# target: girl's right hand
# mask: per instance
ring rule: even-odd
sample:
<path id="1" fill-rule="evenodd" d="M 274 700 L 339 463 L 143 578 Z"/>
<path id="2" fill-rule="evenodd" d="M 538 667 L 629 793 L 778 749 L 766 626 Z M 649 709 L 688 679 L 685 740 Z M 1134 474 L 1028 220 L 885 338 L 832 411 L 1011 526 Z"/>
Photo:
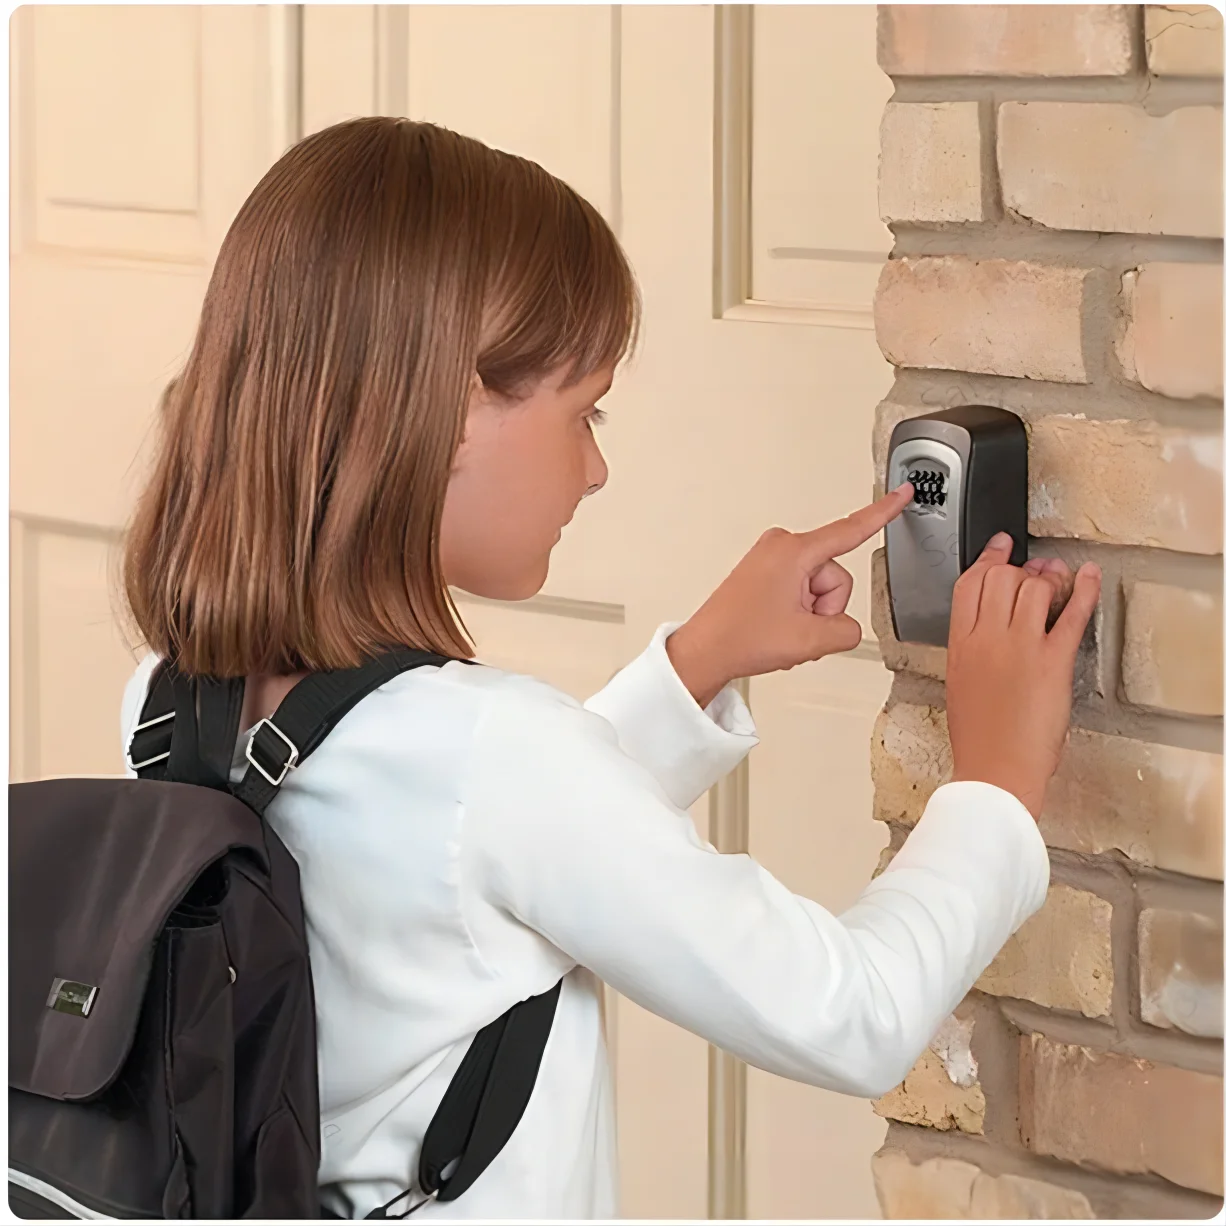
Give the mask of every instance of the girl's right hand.
<path id="1" fill-rule="evenodd" d="M 989 782 L 1014 794 L 1037 819 L 1042 809 L 1047 786 L 1059 762 L 1069 727 L 1075 657 L 1101 590 L 1101 571 L 1094 563 L 1081 566 L 1074 580 L 1065 563 L 1035 559 L 1021 569 L 1008 565 L 1012 542 L 1004 534 L 994 539 L 955 584 L 948 644 L 946 691 L 948 723 L 954 762 L 954 780 Z M 1049 632 L 1046 628 L 1054 602 L 1067 597 L 1067 604 Z"/>

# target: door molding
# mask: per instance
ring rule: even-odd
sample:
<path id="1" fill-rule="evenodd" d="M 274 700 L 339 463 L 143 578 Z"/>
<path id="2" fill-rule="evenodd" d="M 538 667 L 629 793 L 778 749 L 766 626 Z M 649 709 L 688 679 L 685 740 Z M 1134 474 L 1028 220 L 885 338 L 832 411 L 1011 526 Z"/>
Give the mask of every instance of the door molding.
<path id="1" fill-rule="evenodd" d="M 269 62 L 270 118 L 272 161 L 274 162 L 303 136 L 303 84 L 302 61 L 303 35 L 303 4 L 269 6 Z"/>
<path id="2" fill-rule="evenodd" d="M 745 1220 L 747 1213 L 746 1165 L 747 1102 L 747 1066 L 736 1057 L 710 1044 L 708 1050 L 708 1217 L 713 1220 Z M 709 804 L 709 840 L 720 854 L 747 854 L 749 849 L 749 766 L 748 757 L 711 789 Z M 749 681 L 741 678 L 733 686 L 748 704 Z"/>
<path id="3" fill-rule="evenodd" d="M 755 299 L 752 288 L 752 217 L 754 5 L 737 4 L 714 7 L 714 58 L 713 311 L 715 319 L 829 327 L 868 331 L 874 330 L 873 310 L 833 305 L 802 306 Z M 829 252 L 813 252 L 787 249 L 792 258 L 831 258 Z M 875 263 L 880 258 L 872 253 L 838 253 L 838 260 L 857 262 L 866 255 Z"/>

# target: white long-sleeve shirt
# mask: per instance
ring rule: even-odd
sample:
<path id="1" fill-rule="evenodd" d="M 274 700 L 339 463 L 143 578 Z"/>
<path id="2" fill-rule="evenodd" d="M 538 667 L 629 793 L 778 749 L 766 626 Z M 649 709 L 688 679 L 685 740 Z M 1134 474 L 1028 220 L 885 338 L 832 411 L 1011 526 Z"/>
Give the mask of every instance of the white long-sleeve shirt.
<path id="1" fill-rule="evenodd" d="M 340 1185 L 336 1208 L 358 1218 L 414 1184 L 422 1135 L 473 1035 L 516 1002 L 565 981 L 535 1089 L 518 1129 L 487 1171 L 457 1201 L 423 1206 L 417 1218 L 610 1218 L 618 1212 L 613 1102 L 601 1021 L 599 981 L 763 1070 L 850 1094 L 876 1097 L 900 1082 L 935 1031 L 1013 932 L 1043 903 L 1049 859 L 1033 819 L 1013 796 L 983 783 L 950 784 L 938 790 L 904 847 L 850 909 L 838 916 L 789 891 L 747 855 L 721 855 L 699 837 L 685 810 L 758 742 L 748 709 L 732 689 L 701 711 L 672 669 L 663 643 L 672 625 L 662 627 L 646 650 L 585 705 L 528 677 L 457 663 L 405 672 L 359 703 L 282 787 L 267 816 L 300 865 L 317 1005 L 322 1126 L 321 1185 Z M 124 740 L 135 726 L 155 659 L 147 657 L 125 689 Z M 235 750 L 235 778 L 242 776 L 244 734 Z"/>

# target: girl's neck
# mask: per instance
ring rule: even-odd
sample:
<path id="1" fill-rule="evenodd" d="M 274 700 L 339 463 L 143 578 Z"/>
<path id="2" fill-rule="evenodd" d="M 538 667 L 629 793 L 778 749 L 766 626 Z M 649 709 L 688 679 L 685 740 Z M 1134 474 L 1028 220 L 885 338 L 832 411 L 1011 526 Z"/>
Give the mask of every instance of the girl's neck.
<path id="1" fill-rule="evenodd" d="M 247 677 L 240 726 L 244 730 L 251 727 L 261 719 L 271 716 L 292 688 L 308 674 L 299 673 L 287 676 L 264 674 L 251 675 Z"/>

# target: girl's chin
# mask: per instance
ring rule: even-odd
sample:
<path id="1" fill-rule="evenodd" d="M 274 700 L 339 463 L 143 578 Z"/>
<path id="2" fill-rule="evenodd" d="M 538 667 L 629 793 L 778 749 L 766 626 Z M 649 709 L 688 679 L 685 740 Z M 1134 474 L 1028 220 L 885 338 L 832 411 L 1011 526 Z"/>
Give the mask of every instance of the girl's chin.
<path id="1" fill-rule="evenodd" d="M 549 569 L 549 557 L 547 554 L 542 563 L 533 568 L 525 568 L 522 572 L 512 575 L 506 574 L 484 579 L 480 582 L 452 585 L 469 594 L 484 599 L 512 602 L 527 600 L 539 593 L 547 580 Z"/>

